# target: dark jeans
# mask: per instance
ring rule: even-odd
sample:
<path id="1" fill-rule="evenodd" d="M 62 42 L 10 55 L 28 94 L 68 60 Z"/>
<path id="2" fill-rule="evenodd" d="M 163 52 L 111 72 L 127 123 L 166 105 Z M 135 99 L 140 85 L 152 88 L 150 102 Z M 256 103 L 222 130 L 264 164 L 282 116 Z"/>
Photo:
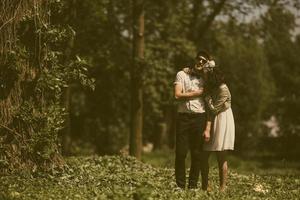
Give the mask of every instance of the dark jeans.
<path id="1" fill-rule="evenodd" d="M 206 173 L 206 163 L 208 169 L 208 159 L 203 150 L 203 142 L 204 142 L 202 134 L 203 134 L 206 124 L 206 113 L 188 114 L 178 113 L 176 135 L 176 149 L 175 168 L 175 172 L 176 182 L 179 187 L 185 188 L 186 182 L 186 177 L 185 162 L 186 156 L 189 150 L 191 154 L 191 166 L 189 176 L 189 188 L 196 188 L 198 183 L 199 175 L 200 170 L 203 169 L 204 173 L 202 176 L 208 174 L 208 170 Z"/>

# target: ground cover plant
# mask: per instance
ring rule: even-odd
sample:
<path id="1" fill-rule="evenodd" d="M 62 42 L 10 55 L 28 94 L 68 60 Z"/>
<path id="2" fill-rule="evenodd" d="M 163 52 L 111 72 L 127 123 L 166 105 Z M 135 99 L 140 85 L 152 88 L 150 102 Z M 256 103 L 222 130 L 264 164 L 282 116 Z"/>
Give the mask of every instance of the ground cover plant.
<path id="1" fill-rule="evenodd" d="M 200 199 L 297 199 L 300 195 L 300 179 L 299 175 L 256 175 L 253 173 L 246 174 L 238 173 L 236 170 L 232 169 L 229 174 L 228 190 L 224 193 L 219 193 L 217 188 L 218 182 L 217 168 L 213 166 L 210 171 L 210 182 L 211 192 L 207 193 L 200 190 L 181 190 L 176 187 L 174 180 L 174 172 L 173 168 L 165 168 L 157 167 L 138 161 L 134 157 L 120 156 L 105 156 L 101 157 L 95 156 L 93 157 L 71 157 L 67 159 L 65 167 L 61 170 L 54 170 L 50 173 L 35 172 L 31 173 L 14 173 L 7 176 L 1 176 L 0 181 L 0 199 L 101 199 Z"/>

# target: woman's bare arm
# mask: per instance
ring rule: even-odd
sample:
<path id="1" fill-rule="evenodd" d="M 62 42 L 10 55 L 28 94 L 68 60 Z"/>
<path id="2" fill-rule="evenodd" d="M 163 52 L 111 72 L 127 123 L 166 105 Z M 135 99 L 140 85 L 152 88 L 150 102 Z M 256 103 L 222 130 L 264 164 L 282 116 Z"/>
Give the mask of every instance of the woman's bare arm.
<path id="1" fill-rule="evenodd" d="M 192 98 L 197 97 L 203 94 L 203 88 L 200 89 L 196 91 L 192 91 L 183 93 L 182 90 L 182 85 L 180 84 L 175 84 L 175 89 L 174 93 L 175 95 L 175 99 L 188 99 Z"/>

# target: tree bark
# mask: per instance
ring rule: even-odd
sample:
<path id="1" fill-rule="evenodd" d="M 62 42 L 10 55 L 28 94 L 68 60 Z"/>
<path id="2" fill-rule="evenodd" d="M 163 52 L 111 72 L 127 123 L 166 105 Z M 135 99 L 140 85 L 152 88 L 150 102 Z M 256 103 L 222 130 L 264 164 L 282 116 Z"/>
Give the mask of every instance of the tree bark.
<path id="1" fill-rule="evenodd" d="M 133 56 L 131 70 L 131 120 L 130 141 L 130 145 L 129 152 L 130 150 L 130 155 L 134 156 L 139 160 L 141 159 L 142 147 L 142 139 L 143 117 L 143 104 L 142 85 L 141 70 L 143 66 L 144 54 L 144 4 L 143 0 L 132 0 L 133 10 Z"/>
<path id="2" fill-rule="evenodd" d="M 192 40 L 193 41 L 197 40 L 197 36 L 199 28 L 199 15 L 201 10 L 200 9 L 202 6 L 203 0 L 193 0 L 192 16 L 193 16 L 190 23 L 190 36 Z"/>
<path id="3" fill-rule="evenodd" d="M 62 154 L 65 155 L 70 155 L 71 152 L 70 148 L 72 143 L 71 130 L 71 125 L 72 125 L 70 112 L 71 112 L 70 102 L 72 94 L 72 83 L 68 83 L 68 87 L 65 89 L 63 97 L 63 103 L 67 113 L 65 120 L 65 128 L 61 131 L 63 131 L 62 140 Z M 69 3 L 70 8 L 69 9 L 69 16 L 68 14 L 65 20 L 66 24 L 72 24 L 72 21 L 76 19 L 77 13 L 76 6 L 77 0 L 71 0 Z M 71 37 L 68 41 L 65 51 L 65 56 L 64 61 L 65 65 L 67 65 L 71 58 L 73 49 L 74 47 L 74 42 L 75 38 Z"/>
<path id="4" fill-rule="evenodd" d="M 200 27 L 198 35 L 198 39 L 201 39 L 205 34 L 208 30 L 215 18 L 221 11 L 225 4 L 225 2 L 228 0 L 221 0 L 214 8 L 213 12 L 211 13 Z"/>

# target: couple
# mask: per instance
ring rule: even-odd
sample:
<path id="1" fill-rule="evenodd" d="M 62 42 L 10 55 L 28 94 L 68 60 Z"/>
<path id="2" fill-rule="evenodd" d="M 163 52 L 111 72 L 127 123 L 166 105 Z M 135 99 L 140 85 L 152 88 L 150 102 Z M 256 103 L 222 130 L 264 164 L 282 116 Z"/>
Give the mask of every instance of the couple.
<path id="1" fill-rule="evenodd" d="M 186 156 L 189 150 L 191 154 L 191 164 L 189 176 L 188 189 L 197 188 L 197 184 L 200 171 L 202 179 L 202 189 L 207 191 L 208 185 L 208 175 L 209 169 L 208 160 L 210 152 L 216 152 L 219 169 L 220 185 L 220 190 L 223 192 L 226 186 L 227 172 L 226 150 L 234 150 L 234 121 L 231 106 L 231 96 L 223 75 L 219 68 L 215 66 L 215 62 L 213 61 L 208 53 L 204 51 L 200 51 L 197 55 L 194 65 L 183 69 L 177 73 L 175 84 L 175 97 L 178 101 L 178 105 L 177 109 L 178 115 L 176 127 L 176 146 L 175 173 L 176 183 L 178 187 L 185 188 L 186 184 L 185 163 Z"/>

